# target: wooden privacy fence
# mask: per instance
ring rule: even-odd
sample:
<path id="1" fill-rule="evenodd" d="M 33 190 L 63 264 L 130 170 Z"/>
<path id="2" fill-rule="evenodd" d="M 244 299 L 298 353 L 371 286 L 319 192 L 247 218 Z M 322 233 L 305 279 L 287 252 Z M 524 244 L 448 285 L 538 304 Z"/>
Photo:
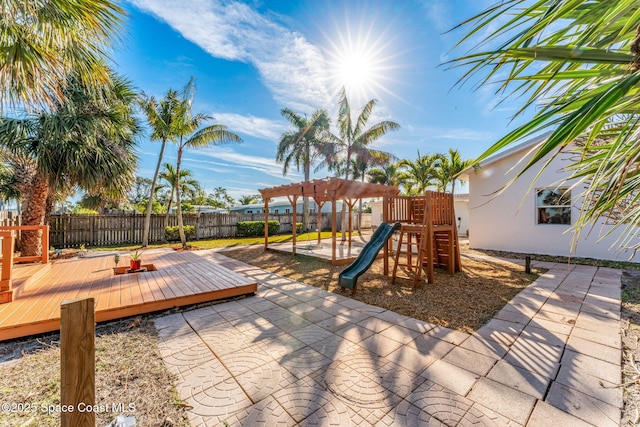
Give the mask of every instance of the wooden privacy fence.
<path id="1" fill-rule="evenodd" d="M 92 246 L 100 246 L 141 243 L 145 216 L 141 214 L 112 214 L 108 215 L 52 215 L 50 221 L 50 245 L 56 248 L 77 247 L 81 245 Z M 264 214 L 260 213 L 250 214 L 228 213 L 203 213 L 199 214 L 183 214 L 183 225 L 190 225 L 195 227 L 195 236 L 194 240 L 237 237 L 237 222 L 244 221 L 264 220 Z M 151 215 L 151 221 L 149 237 L 149 242 L 160 242 L 165 240 L 165 226 L 177 226 L 177 215 L 160 215 Z M 292 214 L 270 214 L 268 219 L 280 221 L 280 233 L 290 233 L 292 229 Z M 321 221 L 321 229 L 325 231 L 331 229 L 331 214 L 322 214 Z M 315 231 L 317 227 L 317 218 L 313 213 L 310 217 L 309 231 Z M 371 220 L 371 214 L 363 214 L 363 228 L 370 228 Z M 302 213 L 297 215 L 297 222 L 302 222 Z"/>

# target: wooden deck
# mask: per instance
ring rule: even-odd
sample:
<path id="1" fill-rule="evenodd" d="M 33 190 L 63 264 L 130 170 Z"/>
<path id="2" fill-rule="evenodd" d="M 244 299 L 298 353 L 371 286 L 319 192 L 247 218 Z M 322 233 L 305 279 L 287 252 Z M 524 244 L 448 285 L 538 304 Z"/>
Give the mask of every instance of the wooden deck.
<path id="1" fill-rule="evenodd" d="M 15 295 L 14 302 L 0 304 L 0 341 L 19 337 L 60 330 L 60 302 L 91 296 L 95 298 L 95 320 L 99 322 L 172 308 L 254 293 L 257 289 L 256 282 L 224 267 L 225 260 L 211 251 L 177 252 L 170 250 L 154 250 L 143 253 L 143 264 L 155 264 L 157 271 L 117 275 L 113 271 L 113 255 L 95 256 L 58 261 L 47 265 L 16 265 L 13 272 Z M 128 256 L 122 256 L 122 260 L 128 264 Z"/>

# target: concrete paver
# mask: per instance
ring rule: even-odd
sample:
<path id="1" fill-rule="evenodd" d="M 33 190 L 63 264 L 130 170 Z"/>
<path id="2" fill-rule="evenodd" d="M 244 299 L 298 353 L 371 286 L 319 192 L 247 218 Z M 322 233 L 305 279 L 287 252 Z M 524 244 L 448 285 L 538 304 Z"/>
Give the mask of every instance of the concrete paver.
<path id="1" fill-rule="evenodd" d="M 480 379 L 469 394 L 470 399 L 483 405 L 521 424 L 526 422 L 536 402 L 534 397 L 512 388 L 486 378 L 480 378 Z"/>
<path id="2" fill-rule="evenodd" d="M 620 270 L 539 262 L 550 270 L 510 301 L 494 318 L 471 335 L 421 321 L 284 278 L 229 259 L 225 266 L 259 281 L 258 293 L 252 297 L 160 317 L 155 322 L 159 339 L 159 351 L 170 372 L 176 375 L 178 395 L 189 405 L 188 415 L 192 426 L 313 426 L 416 426 L 421 425 L 474 426 L 619 426 L 623 392 L 617 385 L 621 379 L 620 298 Z"/>

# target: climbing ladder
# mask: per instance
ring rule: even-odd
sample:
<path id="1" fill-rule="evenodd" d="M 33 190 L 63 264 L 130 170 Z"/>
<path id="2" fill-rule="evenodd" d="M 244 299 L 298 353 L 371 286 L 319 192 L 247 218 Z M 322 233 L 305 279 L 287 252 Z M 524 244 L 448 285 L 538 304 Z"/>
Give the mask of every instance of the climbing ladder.
<path id="1" fill-rule="evenodd" d="M 461 265 L 458 238 L 452 194 L 427 191 L 424 196 L 409 197 L 403 196 L 390 196 L 385 198 L 385 221 L 402 223 L 400 230 L 397 248 L 395 252 L 392 282 L 397 278 L 398 267 L 404 267 L 410 274 L 414 289 L 418 286 L 425 268 L 428 283 L 434 283 L 434 266 L 446 268 L 450 274 L 461 270 Z"/>

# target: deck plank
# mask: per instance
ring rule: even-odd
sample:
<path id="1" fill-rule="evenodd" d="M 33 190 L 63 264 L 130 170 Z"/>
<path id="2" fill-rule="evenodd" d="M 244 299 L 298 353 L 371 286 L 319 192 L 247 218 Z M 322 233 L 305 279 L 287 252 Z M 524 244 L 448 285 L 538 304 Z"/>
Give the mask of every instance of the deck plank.
<path id="1" fill-rule="evenodd" d="M 25 336 L 59 330 L 59 304 L 66 299 L 74 299 L 92 296 L 96 301 L 96 321 L 104 321 L 182 306 L 255 293 L 257 289 L 257 282 L 220 265 L 220 259 L 216 256 L 194 252 L 176 252 L 169 250 L 155 250 L 145 253 L 145 263 L 153 263 L 158 270 L 132 274 L 115 275 L 109 257 L 91 257 L 57 261 L 46 274 L 29 284 L 13 302 L 0 305 L 0 341 Z"/>

